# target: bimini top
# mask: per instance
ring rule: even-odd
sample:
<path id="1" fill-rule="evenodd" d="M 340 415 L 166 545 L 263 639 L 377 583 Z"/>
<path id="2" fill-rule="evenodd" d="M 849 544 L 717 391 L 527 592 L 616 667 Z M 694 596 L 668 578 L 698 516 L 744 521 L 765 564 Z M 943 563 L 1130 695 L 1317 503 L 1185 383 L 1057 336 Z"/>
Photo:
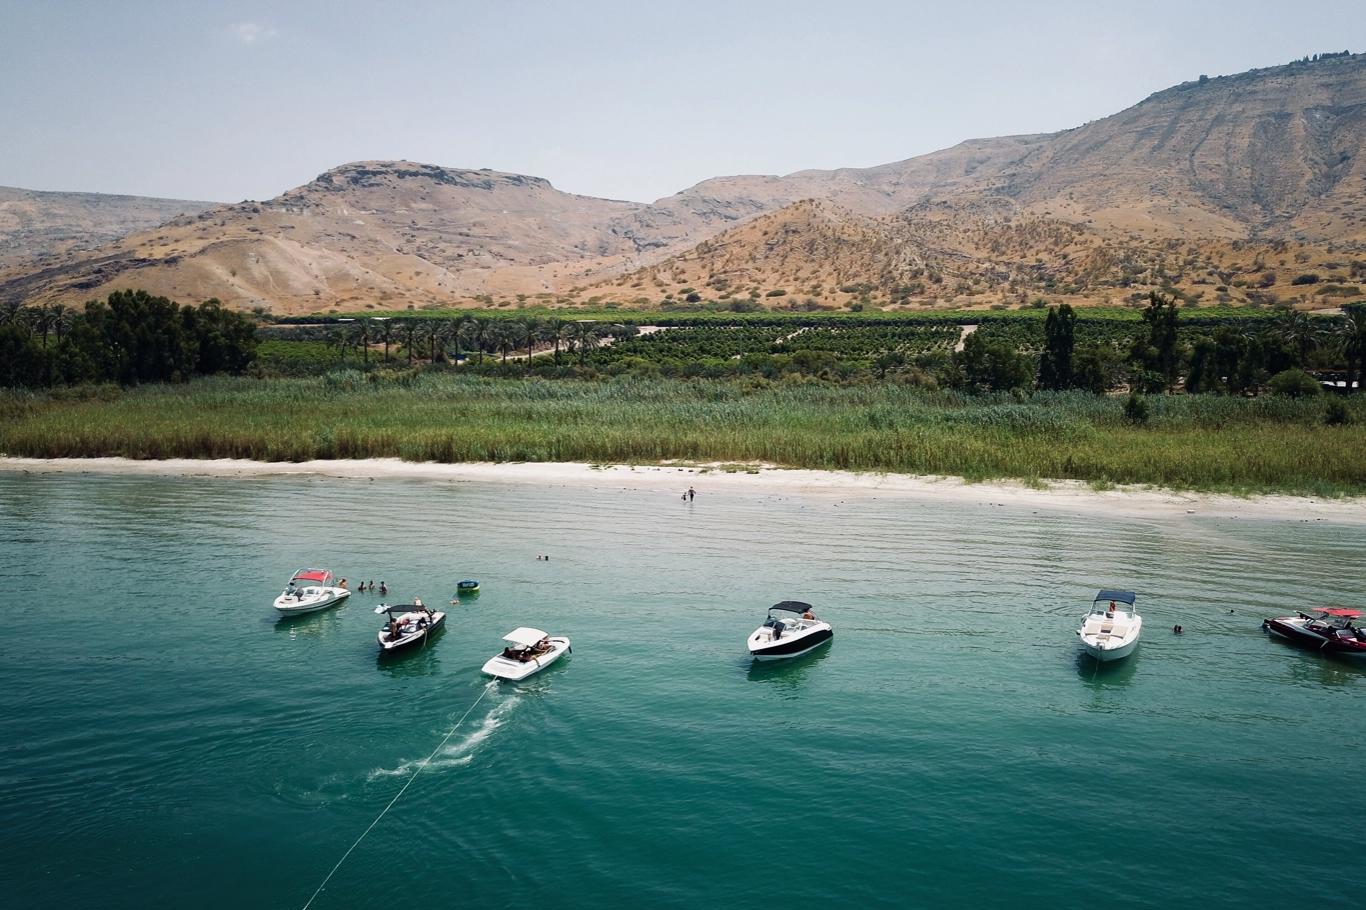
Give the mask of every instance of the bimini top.
<path id="1" fill-rule="evenodd" d="M 422 611 L 424 612 L 430 609 L 423 604 L 402 604 L 394 605 L 380 604 L 372 611 L 376 614 L 395 613 L 404 613 Z"/>
<path id="2" fill-rule="evenodd" d="M 770 611 L 777 611 L 801 614 L 809 611 L 813 611 L 813 607 L 809 604 L 795 601 L 783 601 L 770 607 Z"/>
<path id="3" fill-rule="evenodd" d="M 333 578 L 332 573 L 326 570 L 320 569 L 310 569 L 306 568 L 297 570 L 291 578 L 291 582 L 315 582 L 325 584 L 330 583 Z"/>
<path id="4" fill-rule="evenodd" d="M 537 629 L 528 627 L 519 627 L 503 636 L 504 640 L 523 647 L 531 647 L 547 637 L 547 633 Z"/>
<path id="5" fill-rule="evenodd" d="M 1131 606 L 1135 604 L 1136 598 L 1136 594 L 1132 592 L 1117 590 L 1100 590 L 1095 598 L 1095 602 L 1108 601 L 1125 604 Z"/>
<path id="6" fill-rule="evenodd" d="M 1354 618 L 1358 618 L 1362 615 L 1360 610 L 1350 608 L 1332 607 L 1318 608 L 1322 614 L 1335 617 Z"/>

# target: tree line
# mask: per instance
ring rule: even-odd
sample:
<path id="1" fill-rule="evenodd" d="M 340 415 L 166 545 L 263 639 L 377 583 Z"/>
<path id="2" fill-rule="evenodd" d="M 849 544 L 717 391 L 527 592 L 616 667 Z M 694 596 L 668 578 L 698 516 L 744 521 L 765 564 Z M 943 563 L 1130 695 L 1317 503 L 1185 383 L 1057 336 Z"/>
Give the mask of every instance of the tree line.
<path id="1" fill-rule="evenodd" d="M 1296 311 L 1287 311 L 1277 318 L 1243 324 L 1223 324 L 1197 336 L 1192 343 L 1182 343 L 1178 334 L 1180 314 L 1174 301 L 1153 292 L 1142 317 L 1143 323 L 1126 352 L 1109 345 L 1077 346 L 1075 313 L 1067 303 L 1049 310 L 1044 326 L 1044 346 L 1035 369 L 1030 358 L 1006 342 L 970 335 L 955 358 L 949 384 L 989 390 L 1035 387 L 1050 390 L 1083 389 L 1101 393 L 1124 383 L 1133 391 L 1150 394 L 1174 391 L 1178 386 L 1191 393 L 1253 394 L 1280 376 L 1282 386 L 1308 388 L 1298 375 L 1309 369 L 1343 368 L 1349 389 L 1358 389 L 1366 366 L 1366 305 L 1348 305 L 1340 318 L 1315 318 Z"/>
<path id="2" fill-rule="evenodd" d="M 339 363 L 345 363 L 350 355 L 368 365 L 372 357 L 389 363 L 391 347 L 398 347 L 409 366 L 417 359 L 438 363 L 471 359 L 478 365 L 483 365 L 486 356 L 497 356 L 505 364 L 509 357 L 523 357 L 528 361 L 539 352 L 552 355 L 557 365 L 565 354 L 573 355 L 581 365 L 589 353 L 609 337 L 619 337 L 638 333 L 638 327 L 558 318 L 491 319 L 471 316 L 453 318 L 361 318 L 331 329 L 324 339 L 337 353 Z"/>
<path id="3" fill-rule="evenodd" d="M 95 382 L 112 382 L 127 386 L 150 382 L 181 382 L 198 375 L 245 372 L 252 363 L 257 348 L 256 327 L 252 319 L 225 308 L 215 298 L 196 306 L 183 306 L 143 291 L 118 291 L 103 301 L 91 301 L 82 310 L 60 304 L 24 306 L 12 301 L 0 308 L 0 386 L 28 388 Z"/>

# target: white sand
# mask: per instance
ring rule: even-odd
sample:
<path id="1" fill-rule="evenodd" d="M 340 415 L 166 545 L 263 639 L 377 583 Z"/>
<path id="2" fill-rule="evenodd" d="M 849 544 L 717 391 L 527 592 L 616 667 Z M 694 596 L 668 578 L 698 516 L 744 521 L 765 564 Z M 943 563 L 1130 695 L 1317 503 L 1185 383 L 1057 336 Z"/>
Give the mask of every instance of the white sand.
<path id="1" fill-rule="evenodd" d="M 230 459 L 212 460 L 179 459 L 147 461 L 120 458 L 42 459 L 0 457 L 0 472 L 227 476 L 321 475 L 348 478 L 411 478 L 461 482 L 521 484 L 671 492 L 676 495 L 693 485 L 700 499 L 730 491 L 782 495 L 810 495 L 836 498 L 894 498 L 1099 513 L 1128 517 L 1197 516 L 1288 521 L 1322 521 L 1366 523 L 1366 498 L 1326 499 L 1277 495 L 1242 497 L 1135 487 L 1098 491 L 1079 481 L 1051 481 L 1043 490 L 1008 481 L 969 483 L 958 478 L 755 467 L 737 470 L 705 465 L 596 466 L 579 463 L 481 463 L 459 464 L 409 463 L 395 459 L 323 460 L 300 463 L 272 463 Z"/>

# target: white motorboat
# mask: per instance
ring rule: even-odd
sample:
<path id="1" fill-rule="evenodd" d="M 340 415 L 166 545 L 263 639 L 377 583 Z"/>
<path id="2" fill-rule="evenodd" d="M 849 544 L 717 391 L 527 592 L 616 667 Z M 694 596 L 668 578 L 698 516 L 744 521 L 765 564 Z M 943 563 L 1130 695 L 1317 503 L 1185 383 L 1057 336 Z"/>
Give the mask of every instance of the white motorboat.
<path id="1" fill-rule="evenodd" d="M 1113 662 L 1129 656 L 1138 645 L 1143 621 L 1135 609 L 1136 595 L 1132 592 L 1116 590 L 1100 590 L 1097 595 L 1088 614 L 1083 617 L 1081 626 L 1076 632 L 1086 653 L 1099 662 Z"/>
<path id="2" fill-rule="evenodd" d="M 412 604 L 398 605 L 380 605 L 375 608 L 375 614 L 388 614 L 388 620 L 378 634 L 377 639 L 382 649 L 387 652 L 414 645 L 425 641 L 428 635 L 443 625 L 446 612 L 432 610 L 416 598 Z"/>
<path id="3" fill-rule="evenodd" d="M 536 673 L 558 660 L 564 653 L 572 651 L 569 638 L 561 636 L 551 636 L 541 630 L 527 627 L 518 627 L 502 638 L 508 644 L 501 653 L 488 660 L 482 667 L 483 673 L 503 679 L 516 681 L 524 679 Z"/>
<path id="4" fill-rule="evenodd" d="M 801 602 L 785 601 L 774 605 L 769 609 L 766 620 L 748 639 L 747 646 L 752 658 L 762 661 L 793 658 L 806 653 L 833 638 L 833 629 L 829 624 L 816 618 L 812 605 Z"/>
<path id="5" fill-rule="evenodd" d="M 274 600 L 273 607 L 285 615 L 305 614 L 325 609 L 343 602 L 353 592 L 336 583 L 333 573 L 325 569 L 301 568 L 294 573 L 281 595 Z"/>

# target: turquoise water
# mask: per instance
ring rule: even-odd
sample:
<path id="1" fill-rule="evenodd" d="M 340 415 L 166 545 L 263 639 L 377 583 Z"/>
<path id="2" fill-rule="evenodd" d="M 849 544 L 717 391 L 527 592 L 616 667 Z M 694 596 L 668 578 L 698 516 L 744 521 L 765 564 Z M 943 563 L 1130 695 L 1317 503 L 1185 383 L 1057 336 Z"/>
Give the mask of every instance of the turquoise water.
<path id="1" fill-rule="evenodd" d="M 336 874 L 312 906 L 655 907 L 1004 906 L 1361 907 L 1349 876 L 1311 862 L 1356 855 L 1366 670 L 1265 638 L 1260 618 L 1321 602 L 1359 600 L 1366 527 L 1184 517 L 1116 520 L 979 503 L 701 492 L 690 507 L 672 493 L 388 480 L 158 478 L 0 475 L 0 582 L 6 650 L 0 669 L 0 877 L 7 907 L 302 907 L 324 876 L 472 704 L 468 719 Z M 280 622 L 268 605 L 292 569 L 314 563 L 443 604 L 463 576 L 482 579 L 483 595 L 451 610 L 445 632 L 425 650 L 387 661 L 376 656 L 377 596 L 357 595 L 339 610 Z M 1147 631 L 1134 659 L 1100 671 L 1078 655 L 1072 628 L 1097 587 L 1136 588 Z M 809 599 L 837 628 L 834 644 L 789 666 L 751 667 L 742 645 L 770 602 Z M 575 653 L 526 684 L 489 686 L 477 672 L 504 632 L 523 623 L 572 636 Z"/>

